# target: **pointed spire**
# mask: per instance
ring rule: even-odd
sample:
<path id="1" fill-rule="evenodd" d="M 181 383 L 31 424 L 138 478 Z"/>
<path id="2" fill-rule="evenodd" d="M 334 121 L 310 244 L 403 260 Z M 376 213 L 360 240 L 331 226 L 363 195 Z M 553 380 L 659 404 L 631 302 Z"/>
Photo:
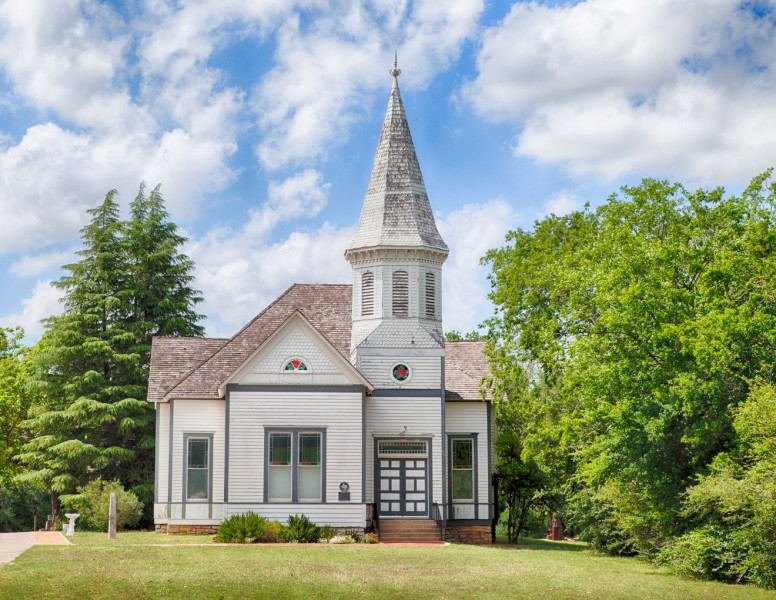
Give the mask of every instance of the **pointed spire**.
<path id="1" fill-rule="evenodd" d="M 408 125 L 398 84 L 400 72 L 395 52 L 394 67 L 391 71 L 393 82 L 382 131 L 374 160 L 373 167 L 356 234 L 347 251 L 380 246 L 417 247 L 426 247 L 447 253 L 448 248 L 437 230 Z"/>

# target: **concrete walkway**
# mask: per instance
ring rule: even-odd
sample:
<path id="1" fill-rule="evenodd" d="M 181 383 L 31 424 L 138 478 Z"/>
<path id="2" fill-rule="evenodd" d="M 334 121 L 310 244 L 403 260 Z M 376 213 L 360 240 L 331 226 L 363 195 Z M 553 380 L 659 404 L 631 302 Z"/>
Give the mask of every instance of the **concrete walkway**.
<path id="1" fill-rule="evenodd" d="M 0 533 L 0 564 L 10 562 L 34 545 L 70 545 L 70 543 L 60 532 L 22 532 L 18 533 Z"/>

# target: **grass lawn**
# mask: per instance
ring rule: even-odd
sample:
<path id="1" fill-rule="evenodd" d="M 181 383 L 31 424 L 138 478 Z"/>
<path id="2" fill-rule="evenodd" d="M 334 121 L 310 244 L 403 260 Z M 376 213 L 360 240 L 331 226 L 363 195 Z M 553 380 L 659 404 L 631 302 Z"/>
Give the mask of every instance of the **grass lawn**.
<path id="1" fill-rule="evenodd" d="M 382 598 L 491 598 L 684 599 L 776 599 L 776 593 L 749 587 L 683 580 L 640 560 L 605 557 L 589 552 L 584 545 L 532 541 L 516 546 L 477 547 L 457 545 L 441 547 L 406 547 L 375 545 L 328 546 L 320 545 L 228 546 L 211 544 L 208 536 L 171 536 L 149 533 L 122 533 L 112 543 L 105 534 L 77 533 L 74 546 L 34 546 L 11 564 L 0 566 L 0 599 L 79 598 L 154 598 Z"/>

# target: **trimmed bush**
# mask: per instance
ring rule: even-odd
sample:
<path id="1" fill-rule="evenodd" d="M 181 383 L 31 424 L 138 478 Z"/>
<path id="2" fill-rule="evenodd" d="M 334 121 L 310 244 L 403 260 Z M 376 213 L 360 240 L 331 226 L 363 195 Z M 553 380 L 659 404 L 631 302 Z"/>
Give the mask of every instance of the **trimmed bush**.
<path id="1" fill-rule="evenodd" d="M 238 515 L 233 515 L 222 522 L 215 537 L 215 542 L 230 543 L 256 543 L 279 542 L 283 540 L 283 526 L 276 521 L 270 521 L 252 512 Z"/>
<path id="2" fill-rule="evenodd" d="M 320 528 L 309 520 L 308 516 L 303 515 L 292 515 L 288 517 L 287 525 L 284 529 L 284 534 L 285 540 L 291 542 L 310 543 L 314 543 L 318 541 L 320 537 Z"/>
<path id="3" fill-rule="evenodd" d="M 67 512 L 78 512 L 81 516 L 76 522 L 76 527 L 86 530 L 97 531 L 107 531 L 108 525 L 110 494 L 115 492 L 117 496 L 117 530 L 136 528 L 141 519 L 144 505 L 134 493 L 125 490 L 119 481 L 104 481 L 98 478 L 90 482 L 85 486 L 77 488 L 78 494 L 61 496 L 62 516 Z"/>

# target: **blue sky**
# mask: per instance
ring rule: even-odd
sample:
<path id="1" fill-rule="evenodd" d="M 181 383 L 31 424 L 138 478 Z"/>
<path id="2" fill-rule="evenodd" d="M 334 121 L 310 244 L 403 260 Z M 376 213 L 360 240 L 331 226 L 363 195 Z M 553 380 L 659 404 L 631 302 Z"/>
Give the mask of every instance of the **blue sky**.
<path id="1" fill-rule="evenodd" d="M 263 0 L 131 0 L 107 2 L 92 0 L 0 2 L 0 326 L 24 326 L 31 342 L 41 335 L 40 319 L 59 311 L 59 293 L 50 286 L 79 248 L 79 230 L 108 190 L 116 187 L 125 206 L 141 181 L 161 185 L 172 217 L 190 239 L 185 249 L 197 263 L 196 285 L 203 293 L 208 335 L 229 336 L 293 282 L 349 282 L 351 272 L 342 255 L 357 222 L 388 97 L 394 48 L 398 51 L 402 94 L 428 191 L 440 229 L 452 252 L 444 270 L 444 329 L 471 330 L 490 314 L 486 273 L 478 260 L 487 249 L 501 244 L 509 228 L 530 228 L 537 218 L 603 202 L 617 187 L 651 177 L 679 180 L 691 187 L 721 185 L 738 192 L 750 178 L 776 162 L 776 43 L 773 2 L 729 0 L 689 3 L 666 0 L 597 0 L 558 2 Z"/>

